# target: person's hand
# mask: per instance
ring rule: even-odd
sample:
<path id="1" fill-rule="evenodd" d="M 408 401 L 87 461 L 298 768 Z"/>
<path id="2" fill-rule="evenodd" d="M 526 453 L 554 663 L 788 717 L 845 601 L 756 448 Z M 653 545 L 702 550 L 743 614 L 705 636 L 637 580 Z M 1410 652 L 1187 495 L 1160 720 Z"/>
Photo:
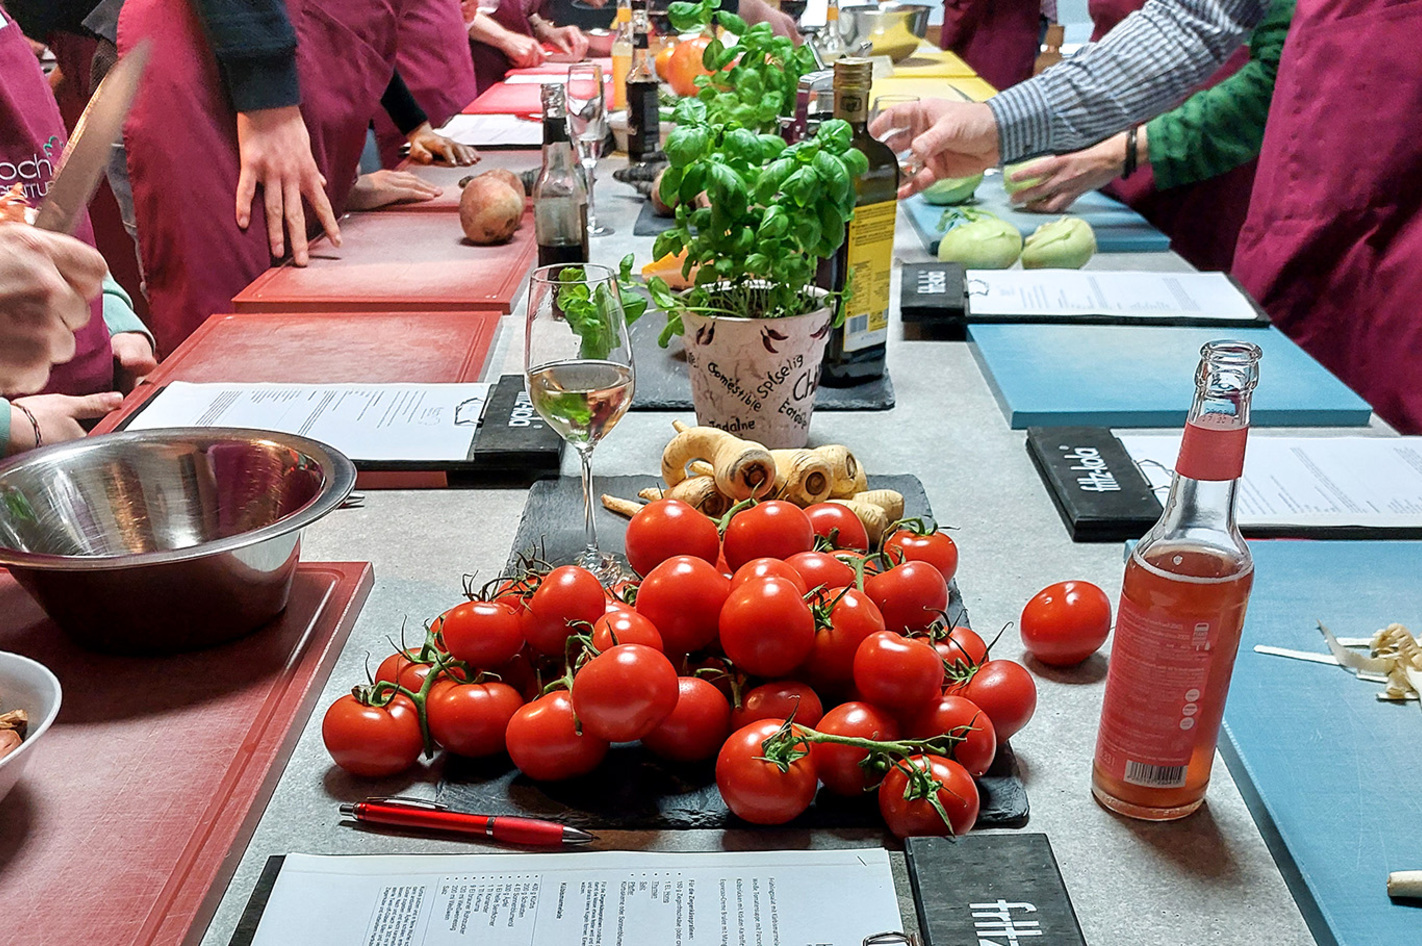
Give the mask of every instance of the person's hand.
<path id="1" fill-rule="evenodd" d="M 157 362 L 151 341 L 143 332 L 122 332 L 111 337 L 111 346 L 117 369 L 115 373 L 116 387 L 123 393 L 128 393 L 157 368 Z"/>
<path id="2" fill-rule="evenodd" d="M 443 189 L 409 172 L 389 170 L 381 170 L 369 174 L 361 175 L 352 189 L 348 202 L 349 209 L 357 211 L 373 210 L 390 204 L 421 202 L 433 199 L 443 194 Z"/>
<path id="3" fill-rule="evenodd" d="M 567 25 L 566 26 L 550 27 L 544 33 L 545 38 L 563 52 L 578 60 L 585 58 L 589 47 L 588 39 L 581 29 L 575 26 Z"/>
<path id="4" fill-rule="evenodd" d="M 1019 181 L 1040 179 L 1037 183 L 1012 195 L 1011 200 L 1030 212 L 1057 213 L 1067 210 L 1075 200 L 1084 194 L 1108 184 L 1123 173 L 1126 141 L 1126 135 L 1121 133 L 1088 148 L 1066 155 L 1050 156 L 1029 162 L 1014 173 L 1013 179 Z"/>
<path id="5" fill-rule="evenodd" d="M 325 182 L 312 155 L 309 136 L 298 106 L 288 106 L 237 113 L 237 127 L 241 166 L 236 193 L 236 218 L 238 226 L 245 230 L 250 223 L 252 205 L 258 186 L 262 188 L 270 250 L 274 257 L 284 257 L 287 245 L 283 230 L 289 235 L 292 258 L 295 265 L 304 266 L 309 261 L 303 198 L 311 204 L 322 226 L 335 246 L 341 243 L 339 228 L 324 189 Z"/>
<path id="6" fill-rule="evenodd" d="M 509 60 L 513 68 L 532 68 L 542 65 L 546 59 L 546 55 L 540 43 L 532 37 L 509 31 L 500 45 L 501 50 Z"/>
<path id="7" fill-rule="evenodd" d="M 751 25 L 763 22 L 770 24 L 775 35 L 791 38 L 798 46 L 802 41 L 802 37 L 794 18 L 772 6 L 764 0 L 741 0 L 738 15 Z"/>
<path id="8" fill-rule="evenodd" d="M 427 120 L 406 136 L 410 145 L 409 158 L 416 163 L 428 165 L 435 162 L 436 156 L 448 164 L 458 166 L 470 166 L 480 161 L 480 155 L 473 147 L 459 143 L 436 132 Z"/>
<path id="9" fill-rule="evenodd" d="M 40 230 L 25 224 L 5 223 L 0 224 L 0 389 L 12 392 L 32 392 L 42 389 L 48 378 L 51 365 L 71 360 L 77 350 L 74 332 L 86 325 L 91 315 L 90 301 L 100 294 L 106 265 L 96 250 L 73 238 Z"/>
<path id="10" fill-rule="evenodd" d="M 123 396 L 116 391 L 83 396 L 73 396 L 58 394 L 37 395 L 17 399 L 11 404 L 26 408 L 38 426 L 42 444 L 47 445 L 79 439 L 86 435 L 86 431 L 79 421 L 100 419 L 119 407 Z M 15 453 L 34 448 L 36 444 L 34 427 L 23 410 L 11 409 L 9 452 Z"/>
<path id="11" fill-rule="evenodd" d="M 895 106 L 877 117 L 871 125 L 870 132 L 876 136 L 894 128 L 902 130 L 883 140 L 896 153 L 910 146 L 921 169 L 899 188 L 899 197 L 904 198 L 925 188 L 938 179 L 968 176 L 999 163 L 999 143 L 997 125 L 987 104 L 924 98 L 919 101 Z"/>

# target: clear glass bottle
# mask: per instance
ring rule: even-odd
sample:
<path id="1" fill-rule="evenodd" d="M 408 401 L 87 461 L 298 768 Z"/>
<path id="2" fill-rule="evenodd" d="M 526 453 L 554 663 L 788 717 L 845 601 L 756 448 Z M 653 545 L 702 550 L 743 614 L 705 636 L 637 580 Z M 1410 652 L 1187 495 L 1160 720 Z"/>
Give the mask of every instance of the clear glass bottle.
<path id="1" fill-rule="evenodd" d="M 1253 580 L 1252 557 L 1235 524 L 1237 484 L 1243 468 L 1252 393 L 1258 381 L 1259 347 L 1239 340 L 1205 344 L 1196 377 L 1196 394 L 1187 419 L 1174 477 L 1161 519 L 1134 548 L 1125 569 L 1093 769 L 1092 790 L 1099 803 L 1113 811 L 1144 820 L 1171 820 L 1191 814 L 1203 801 L 1211 771 L 1228 688 Z"/>
<path id="2" fill-rule="evenodd" d="M 613 91 L 613 109 L 618 110 L 627 109 L 627 80 L 630 70 L 633 53 L 632 13 L 630 0 L 617 0 L 614 34 L 611 50 Z"/>
<path id="3" fill-rule="evenodd" d="M 827 66 L 831 65 L 834 61 L 846 55 L 847 50 L 843 35 L 841 31 L 838 0 L 828 0 L 826 12 L 826 24 L 816 37 L 817 45 L 821 60 Z"/>
<path id="4" fill-rule="evenodd" d="M 586 263 L 589 258 L 587 219 L 588 197 L 583 175 L 570 140 L 566 112 L 565 87 L 560 84 L 548 83 L 541 86 L 543 133 L 542 165 L 533 189 L 535 236 L 538 249 L 538 266 L 562 263 Z"/>
<path id="5" fill-rule="evenodd" d="M 626 84 L 628 104 L 628 159 L 635 164 L 660 159 L 660 120 L 659 85 L 649 47 L 649 21 L 645 0 L 635 0 L 633 11 L 633 45 L 632 60 Z"/>

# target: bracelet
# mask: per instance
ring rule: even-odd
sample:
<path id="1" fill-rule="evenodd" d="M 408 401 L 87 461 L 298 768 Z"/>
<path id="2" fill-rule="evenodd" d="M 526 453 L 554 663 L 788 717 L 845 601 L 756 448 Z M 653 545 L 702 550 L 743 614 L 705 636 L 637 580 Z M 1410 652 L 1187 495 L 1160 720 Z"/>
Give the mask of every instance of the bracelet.
<path id="1" fill-rule="evenodd" d="M 23 415 L 27 418 L 32 427 L 34 435 L 34 448 L 37 449 L 43 445 L 40 426 L 36 418 L 30 409 L 17 401 L 11 401 L 11 407 L 20 410 Z"/>
<path id="2" fill-rule="evenodd" d="M 1123 178 L 1128 178 L 1137 170 L 1137 141 L 1138 125 L 1132 125 L 1127 132 Z"/>

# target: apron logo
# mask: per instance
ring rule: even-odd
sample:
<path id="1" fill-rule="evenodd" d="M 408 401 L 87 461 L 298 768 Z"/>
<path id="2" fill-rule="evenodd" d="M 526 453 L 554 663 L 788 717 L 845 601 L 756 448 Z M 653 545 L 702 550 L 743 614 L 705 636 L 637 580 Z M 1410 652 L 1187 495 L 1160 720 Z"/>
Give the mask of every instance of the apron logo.
<path id="1" fill-rule="evenodd" d="M 46 156 L 53 157 L 56 149 L 59 147 L 59 136 L 53 134 L 43 145 L 43 150 Z"/>
<path id="2" fill-rule="evenodd" d="M 57 136 L 52 136 L 50 140 L 42 145 L 42 153 L 33 154 L 30 158 L 17 161 L 0 161 L 0 190 L 8 189 L 13 185 L 19 184 L 26 200 L 33 203 L 44 198 L 48 192 L 54 171 L 49 149 L 58 142 Z"/>

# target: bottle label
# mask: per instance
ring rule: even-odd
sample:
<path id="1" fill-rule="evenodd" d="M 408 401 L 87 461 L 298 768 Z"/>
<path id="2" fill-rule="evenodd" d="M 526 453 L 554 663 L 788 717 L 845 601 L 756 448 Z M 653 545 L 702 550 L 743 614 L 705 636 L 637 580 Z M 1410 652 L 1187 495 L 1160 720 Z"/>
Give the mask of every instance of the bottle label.
<path id="1" fill-rule="evenodd" d="M 843 351 L 850 352 L 886 343 L 888 331 L 893 244 L 898 202 L 890 200 L 856 207 L 854 217 L 847 227 L 847 266 L 852 281 L 851 294 L 844 304 L 845 312 Z"/>
<path id="2" fill-rule="evenodd" d="M 1242 475 L 1248 434 L 1248 426 L 1239 424 L 1237 417 L 1221 413 L 1200 415 L 1186 424 L 1176 465 L 1176 472 L 1181 476 L 1204 481 L 1227 481 L 1237 479 Z"/>
<path id="3" fill-rule="evenodd" d="M 658 85 L 654 82 L 632 82 L 627 84 L 628 104 L 628 151 L 630 159 L 638 161 L 657 152 L 660 146 L 660 107 L 658 99 Z"/>

